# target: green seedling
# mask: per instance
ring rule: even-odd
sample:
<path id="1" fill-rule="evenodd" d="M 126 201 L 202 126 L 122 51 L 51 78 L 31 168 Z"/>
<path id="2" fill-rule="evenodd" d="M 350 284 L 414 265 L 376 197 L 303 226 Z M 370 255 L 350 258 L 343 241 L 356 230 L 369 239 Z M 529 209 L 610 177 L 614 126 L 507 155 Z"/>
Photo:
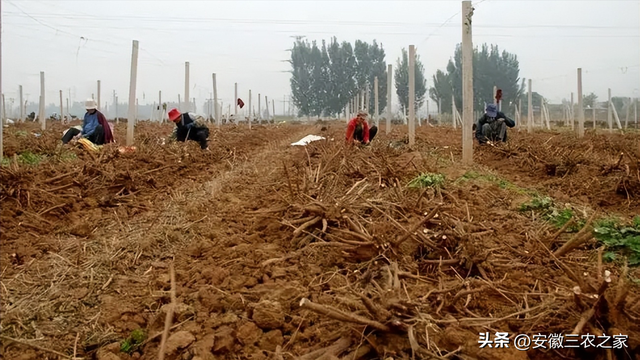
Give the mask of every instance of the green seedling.
<path id="1" fill-rule="evenodd" d="M 543 211 L 543 212 L 551 210 L 551 209 L 554 204 L 553 200 L 549 197 L 543 197 L 535 196 L 530 202 L 522 204 L 518 209 L 523 212 L 534 211 Z"/>
<path id="2" fill-rule="evenodd" d="M 145 334 L 143 329 L 137 329 L 132 331 L 129 337 L 122 342 L 120 349 L 120 351 L 125 353 L 129 353 L 135 350 L 139 346 L 143 343 L 146 338 L 146 334 Z"/>
<path id="3" fill-rule="evenodd" d="M 410 181 L 407 187 L 412 188 L 437 187 L 441 187 L 444 183 L 445 179 L 444 175 L 440 174 L 432 173 L 424 173 Z"/>
<path id="4" fill-rule="evenodd" d="M 605 245 L 606 251 L 603 255 L 604 261 L 613 261 L 617 260 L 619 256 L 626 257 L 629 265 L 634 266 L 640 265 L 640 216 L 636 216 L 630 224 L 623 224 L 617 219 L 610 218 L 597 221 L 594 227 L 594 235 L 596 239 Z"/>

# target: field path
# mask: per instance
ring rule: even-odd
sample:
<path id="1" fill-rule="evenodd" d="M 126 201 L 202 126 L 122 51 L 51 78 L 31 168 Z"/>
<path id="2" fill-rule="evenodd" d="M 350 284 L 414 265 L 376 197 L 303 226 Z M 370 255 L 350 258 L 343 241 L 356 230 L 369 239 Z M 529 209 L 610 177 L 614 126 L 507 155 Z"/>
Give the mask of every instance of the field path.
<path id="1" fill-rule="evenodd" d="M 131 330 L 141 327 L 152 327 L 151 321 L 164 321 L 164 315 L 160 314 L 160 306 L 169 300 L 167 264 L 175 257 L 180 287 L 193 285 L 183 276 L 198 264 L 180 263 L 183 254 L 210 247 L 215 250 L 215 242 L 227 236 L 245 232 L 241 224 L 234 225 L 229 216 L 239 200 L 230 195 L 237 183 L 247 183 L 246 177 L 271 161 L 279 162 L 274 156 L 286 149 L 289 144 L 318 130 L 311 126 L 297 126 L 283 136 L 252 145 L 245 156 L 239 156 L 223 163 L 202 169 L 201 173 L 175 182 L 179 185 L 158 190 L 165 195 L 155 197 L 155 201 L 135 205 L 149 210 L 134 214 L 128 220 L 117 211 L 94 232 L 89 240 L 72 241 L 68 238 L 58 237 L 59 249 L 34 259 L 12 274 L 1 274 L 4 293 L 13 295 L 3 300 L 4 327 L 1 334 L 12 338 L 33 339 L 30 343 L 71 355 L 78 336 L 77 355 L 94 350 L 106 343 L 124 340 Z M 14 344 L 4 349 L 4 356 L 8 359 L 23 354 L 21 359 L 39 359 L 48 353 Z M 259 197 L 259 189 L 250 188 L 248 194 Z"/>

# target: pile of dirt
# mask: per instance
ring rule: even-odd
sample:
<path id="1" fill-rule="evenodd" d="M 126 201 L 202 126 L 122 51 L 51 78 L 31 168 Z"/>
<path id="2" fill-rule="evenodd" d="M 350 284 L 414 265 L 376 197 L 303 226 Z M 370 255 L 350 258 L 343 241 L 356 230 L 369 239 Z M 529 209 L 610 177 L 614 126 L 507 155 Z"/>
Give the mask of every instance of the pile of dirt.
<path id="1" fill-rule="evenodd" d="M 597 260 L 598 245 L 587 236 L 592 229 L 589 221 L 578 234 L 568 233 L 516 209 L 523 195 L 497 183 L 464 178 L 466 172 L 484 170 L 459 166 L 459 132 L 441 128 L 419 129 L 416 147 L 408 150 L 399 128 L 387 136 L 382 132 L 371 147 L 344 147 L 342 129 L 298 126 L 226 127 L 212 131 L 212 152 L 206 155 L 194 144 L 160 145 L 159 137 L 171 128 L 149 124 L 139 129 L 137 152 L 123 155 L 108 146 L 94 159 L 77 152 L 82 161 L 44 163 L 39 166 L 11 166 L 0 169 L 2 202 L 16 204 L 1 213 L 3 263 L 11 264 L 3 274 L 3 353 L 13 357 L 26 347 L 10 339 L 46 339 L 46 348 L 71 356 L 104 359 L 156 359 L 163 343 L 167 359 L 359 359 L 396 358 L 503 359 L 626 358 L 640 351 L 639 290 L 628 282 L 626 270 Z M 538 157 L 549 163 L 574 159 L 569 147 L 580 144 L 549 140 L 549 134 L 510 134 L 510 145 L 477 150 L 476 160 L 523 186 L 535 183 L 538 191 L 576 190 L 566 197 L 578 202 L 590 185 L 552 183 L 554 176 L 539 171 Z M 618 350 L 553 348 L 525 352 L 514 349 L 515 334 L 627 334 L 627 347 Z M 619 149 L 607 144 L 596 152 L 602 157 L 572 160 L 586 165 L 577 176 L 597 176 L 600 183 L 634 170 L 632 159 L 602 163 L 612 165 L 610 173 L 595 172 L 596 162 L 621 149 L 635 157 L 623 140 Z M 508 349 L 479 348 L 479 333 L 509 332 L 512 341 Z M 287 146 L 310 132 L 328 138 L 303 147 Z M 27 300 L 30 291 L 45 290 L 40 307 Z M 613 196 L 615 189 L 609 188 L 597 196 Z M 56 271 L 40 274 L 47 263 Z M 26 360 L 48 353 L 41 349 Z M 620 210 L 625 215 L 635 210 L 629 206 Z M 133 340 L 141 328 L 144 340 Z"/>

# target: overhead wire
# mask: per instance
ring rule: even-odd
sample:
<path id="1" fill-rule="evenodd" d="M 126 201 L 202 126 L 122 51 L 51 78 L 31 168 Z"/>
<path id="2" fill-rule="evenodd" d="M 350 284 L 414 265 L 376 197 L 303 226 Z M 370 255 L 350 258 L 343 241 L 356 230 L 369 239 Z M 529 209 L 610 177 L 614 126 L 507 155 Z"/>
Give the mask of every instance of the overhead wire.
<path id="1" fill-rule="evenodd" d="M 244 24 L 290 25 L 296 25 L 347 26 L 352 27 L 357 26 L 372 27 L 372 22 L 366 21 L 316 20 L 266 19 L 200 18 L 194 17 L 187 18 L 171 17 L 150 17 L 131 15 L 122 15 L 114 16 L 102 15 L 98 16 L 88 14 L 84 15 L 67 14 L 35 13 L 27 14 L 21 14 L 34 19 L 38 17 L 45 18 L 52 18 L 70 20 L 85 20 L 89 17 L 99 21 L 132 20 L 154 22 L 160 22 L 164 24 L 179 23 L 221 23 Z M 590 25 L 548 24 L 521 24 L 499 25 L 486 25 L 480 24 L 473 27 L 476 28 L 507 28 L 511 29 L 515 28 L 530 29 L 541 28 L 564 29 L 594 29 L 598 30 L 607 29 L 638 29 L 638 26 L 612 26 Z M 416 22 L 412 23 L 406 22 L 385 22 L 377 21 L 373 24 L 378 27 L 393 26 L 397 27 L 418 26 L 421 28 L 436 27 L 436 31 L 446 26 L 459 27 L 459 24 L 448 24 L 456 16 L 462 11 L 458 11 L 442 23 L 438 23 Z M 5 14 L 21 16 L 20 13 L 5 11 Z M 481 0 L 473 5 L 476 6 L 488 0 Z"/>
<path id="2" fill-rule="evenodd" d="M 74 14 L 28 13 L 9 0 L 6 0 L 20 12 L 3 11 L 3 14 L 15 15 L 19 17 L 27 17 L 41 25 L 56 31 L 56 35 L 61 34 L 71 35 L 88 44 L 89 40 L 113 45 L 121 47 L 122 43 L 84 37 L 65 30 L 59 29 L 38 19 L 54 18 L 72 20 L 92 18 L 98 20 L 134 20 L 150 22 L 160 22 L 172 24 L 187 23 L 194 24 L 215 22 L 222 23 L 243 24 L 247 23 L 256 24 L 281 25 L 317 25 L 352 26 L 371 26 L 371 22 L 345 21 L 325 21 L 258 19 L 200 18 L 158 17 L 150 17 L 135 15 L 109 16 L 97 16 L 89 14 L 78 15 Z M 519 24 L 517 25 L 474 25 L 474 28 L 516 28 L 521 29 L 542 28 L 565 29 L 637 29 L 639 27 L 582 25 L 535 25 Z M 436 29 L 425 38 L 420 44 L 424 43 L 434 36 L 441 29 L 445 27 L 459 27 L 459 24 L 450 24 L 451 20 L 462 12 L 458 11 L 441 24 L 433 23 L 377 22 L 375 26 L 404 27 L 410 26 L 431 27 L 437 25 Z M 549 36 L 575 38 L 585 37 L 594 38 L 636 38 L 640 35 L 562 35 L 558 34 L 548 35 L 539 34 L 519 35 L 474 33 L 475 36 L 509 37 L 508 38 L 520 37 L 543 38 Z M 97 26 L 101 30 L 107 29 L 122 30 L 133 29 L 140 30 L 163 31 L 163 29 L 151 28 L 112 26 Z M 423 32 L 407 32 L 399 33 L 395 32 L 387 35 L 399 36 L 420 34 Z M 233 31 L 252 32 L 263 32 L 266 30 L 250 29 L 233 29 Z M 141 47 L 140 49 L 157 60 L 164 65 L 165 63 L 158 57 Z M 235 54 L 208 53 L 205 55 L 235 57 Z M 301 31 L 275 30 L 269 32 L 284 33 L 298 33 Z M 305 33 L 324 34 L 332 34 L 335 32 L 315 31 L 305 32 Z M 65 25 L 66 28 L 83 28 L 83 26 Z M 482 0 L 472 4 L 476 6 L 488 0 Z M 258 61 L 264 62 L 265 58 L 253 58 Z M 102 50 L 102 52 L 109 54 L 116 53 Z M 189 30 L 204 30 L 195 28 Z M 24 24 L 12 24 L 19 26 Z"/>
<path id="3" fill-rule="evenodd" d="M 591 38 L 639 38 L 640 34 L 605 35 L 601 34 L 583 34 L 579 35 L 567 34 L 528 34 L 518 35 L 499 33 L 488 33 L 476 32 L 473 36 L 485 36 L 511 38 Z M 157 30 L 153 28 L 137 27 L 122 27 L 108 26 L 101 29 L 118 30 L 145 30 L 157 32 L 165 32 L 171 34 L 176 33 L 172 30 L 168 29 Z M 360 34 L 375 35 L 399 36 L 418 35 L 423 33 L 421 32 L 372 32 L 363 30 Z M 232 29 L 233 32 L 264 33 L 264 29 Z M 299 34 L 301 30 L 270 30 L 269 33 Z M 304 34 L 317 34 L 330 35 L 336 33 L 329 30 L 327 31 L 305 31 Z M 35 24 L 31 25 L 7 22 L 5 21 L 6 24 L 14 26 L 24 26 L 22 27 L 36 26 Z M 219 33 L 220 29 L 190 29 L 204 32 L 207 31 L 214 31 Z M 436 36 L 445 36 L 432 33 L 429 37 L 422 42 L 423 43 L 429 38 Z M 71 27 L 83 27 L 81 26 L 68 26 Z"/>
<path id="4" fill-rule="evenodd" d="M 628 65 L 624 66 L 616 66 L 601 68 L 589 69 L 585 68 L 582 70 L 583 74 L 597 73 L 610 70 L 620 70 L 621 73 L 624 74 L 629 70 L 627 69 L 639 68 L 640 65 Z M 573 76 L 576 74 L 564 73 L 566 74 L 562 74 L 541 78 L 531 78 L 532 81 L 544 81 Z"/>
<path id="5" fill-rule="evenodd" d="M 39 20 L 34 16 L 28 13 L 14 3 L 10 0 L 4 0 L 8 3 L 17 9 L 23 14 L 27 17 L 33 20 L 39 24 L 46 27 L 56 31 L 58 33 L 69 35 L 80 39 L 80 41 L 85 41 L 85 45 L 90 41 L 108 44 L 113 45 L 121 48 L 123 44 L 105 40 L 100 39 L 90 38 L 86 36 L 76 34 L 53 26 L 45 23 Z M 154 58 L 163 65 L 164 63 L 161 58 L 158 57 L 148 51 L 144 47 L 140 47 L 139 50 Z M 12 13 L 6 11 L 3 13 Z M 131 41 L 130 39 L 125 41 Z M 79 52 L 79 47 L 77 51 Z"/>

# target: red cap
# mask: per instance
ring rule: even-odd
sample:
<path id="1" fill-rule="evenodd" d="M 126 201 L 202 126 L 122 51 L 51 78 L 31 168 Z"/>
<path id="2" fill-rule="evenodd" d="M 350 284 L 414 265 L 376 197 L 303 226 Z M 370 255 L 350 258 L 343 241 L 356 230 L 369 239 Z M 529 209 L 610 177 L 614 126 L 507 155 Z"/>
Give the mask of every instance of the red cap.
<path id="1" fill-rule="evenodd" d="M 181 114 L 179 110 L 175 108 L 173 108 L 168 112 L 168 116 L 170 121 L 174 122 L 178 119 L 179 119 Z"/>

